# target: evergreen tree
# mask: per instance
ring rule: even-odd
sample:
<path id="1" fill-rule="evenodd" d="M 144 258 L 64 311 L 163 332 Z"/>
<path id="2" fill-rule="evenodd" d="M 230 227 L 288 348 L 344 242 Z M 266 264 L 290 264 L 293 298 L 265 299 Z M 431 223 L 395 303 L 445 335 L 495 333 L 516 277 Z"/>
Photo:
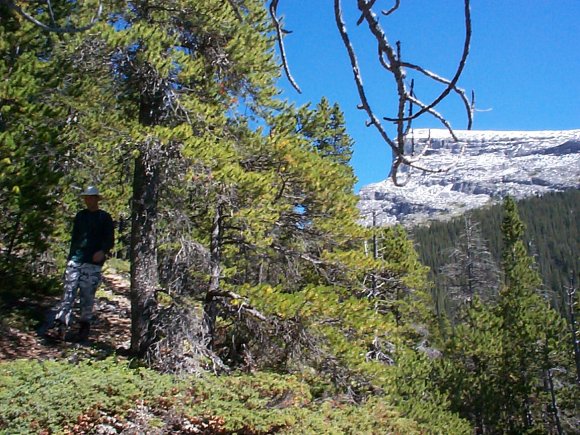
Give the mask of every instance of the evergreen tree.
<path id="1" fill-rule="evenodd" d="M 563 316 L 567 314 L 566 303 L 567 296 L 564 289 L 569 283 L 569 276 L 577 273 L 577 257 L 575 253 L 580 249 L 580 240 L 577 236 L 580 220 L 575 218 L 580 211 L 580 190 L 573 189 L 563 192 L 554 192 L 538 197 L 529 198 L 518 201 L 518 209 L 522 220 L 526 225 L 526 231 L 524 235 L 526 246 L 533 246 L 535 259 L 551 304 Z M 444 222 L 432 222 L 427 226 L 414 227 L 411 231 L 422 260 L 431 270 L 431 275 L 436 284 L 434 291 L 443 296 L 445 292 L 441 269 L 448 261 L 447 253 L 453 250 L 460 242 L 460 236 L 464 227 L 463 217 Z M 499 230 L 503 216 L 501 203 L 493 206 L 471 211 L 467 215 L 472 221 L 477 223 L 495 263 L 500 264 L 502 260 L 502 239 Z"/>
<path id="2" fill-rule="evenodd" d="M 440 388 L 448 393 L 451 403 L 451 408 L 465 418 L 471 421 L 477 433 L 502 433 L 504 428 L 497 422 L 501 404 L 498 400 L 498 394 L 501 390 L 501 386 L 497 382 L 497 375 L 501 362 L 501 347 L 500 330 L 501 320 L 490 307 L 482 303 L 476 295 L 472 303 L 467 306 L 461 322 L 456 325 L 446 339 L 443 349 L 443 358 L 439 361 L 440 371 Z"/>
<path id="3" fill-rule="evenodd" d="M 207 170 L 217 181 L 210 185 L 215 202 L 210 208 L 210 213 L 220 209 L 221 197 L 230 187 L 218 178 L 233 166 L 226 163 L 236 150 L 236 124 L 228 120 L 241 116 L 235 107 L 242 105 L 250 110 L 263 106 L 274 93 L 272 54 L 268 50 L 268 22 L 261 4 L 247 1 L 241 20 L 236 10 L 217 1 L 203 2 L 174 1 L 153 3 L 114 4 L 113 23 L 100 23 L 96 28 L 100 36 L 80 35 L 70 54 L 78 63 L 68 97 L 74 100 L 80 100 L 79 122 L 92 137 L 92 144 L 101 143 L 108 158 L 107 164 L 115 163 L 115 149 L 120 144 L 126 154 L 134 156 L 134 161 L 117 169 L 133 169 L 131 185 L 131 243 L 130 252 L 132 288 L 132 352 L 143 357 L 156 338 L 152 322 L 158 310 L 155 294 L 160 288 L 158 273 L 159 238 L 164 239 L 162 231 L 169 227 L 161 220 L 166 214 L 166 207 L 179 210 L 179 204 L 170 204 L 165 200 L 176 197 L 168 194 L 178 179 L 175 169 L 179 168 L 190 174 L 194 164 Z M 100 79 L 87 75 L 94 63 Z M 110 101 L 112 110 L 103 113 L 103 109 Z M 98 100 L 94 98 L 95 93 L 102 95 Z"/>
<path id="4" fill-rule="evenodd" d="M 346 165 L 351 161 L 353 140 L 346 133 L 344 115 L 337 104 L 331 105 L 324 96 L 313 112 L 306 106 L 299 111 L 298 116 L 298 132 L 308 138 L 315 149 L 323 156 Z"/>
<path id="5" fill-rule="evenodd" d="M 537 380 L 544 370 L 552 368 L 555 362 L 543 357 L 551 352 L 555 354 L 559 351 L 556 344 L 562 342 L 564 327 L 562 320 L 539 294 L 541 280 L 532 258 L 528 254 L 523 240 L 524 226 L 519 216 L 515 201 L 509 197 L 503 202 L 505 211 L 502 229 L 504 243 L 503 264 L 505 286 L 501 292 L 497 311 L 501 319 L 502 361 L 498 380 L 502 386 L 501 391 L 501 407 L 499 421 L 511 433 L 519 433 L 530 430 L 535 427 L 542 427 L 541 414 L 538 404 L 544 404 L 548 401 L 538 384 Z"/>
<path id="6" fill-rule="evenodd" d="M 54 258 L 44 255 L 59 221 L 60 199 L 60 185 L 66 166 L 65 151 L 61 139 L 69 121 L 67 107 L 60 103 L 58 96 L 69 64 L 59 62 L 55 55 L 59 45 L 58 39 L 53 35 L 41 32 L 39 28 L 24 20 L 4 5 L 0 4 L 0 74 L 2 78 L 0 85 L 0 210 L 0 290 L 15 293 L 30 290 L 33 279 L 40 274 L 45 275 L 54 269 Z M 63 12 L 57 8 L 53 13 L 57 17 Z M 46 8 L 41 6 L 38 12 L 47 14 Z M 20 285 L 20 278 L 25 281 Z"/>
<path id="7" fill-rule="evenodd" d="M 341 112 L 324 101 L 313 110 L 307 107 L 298 109 L 276 101 L 273 84 L 276 74 L 267 18 L 261 2 L 246 1 L 243 8 L 217 1 L 112 2 L 109 22 L 100 22 L 87 34 L 66 35 L 55 48 L 54 58 L 67 67 L 55 99 L 65 110 L 50 120 L 65 122 L 58 140 L 67 151 L 61 183 L 101 182 L 115 210 L 132 213 L 131 254 L 132 352 L 167 370 L 236 367 L 299 371 L 320 381 L 327 394 L 343 393 L 355 401 L 379 394 L 391 406 L 401 407 L 424 428 L 467 433 L 467 423 L 447 410 L 448 402 L 431 385 L 432 368 L 425 325 L 425 270 L 402 228 L 378 230 L 378 257 L 365 255 L 364 244 L 373 234 L 358 225 L 353 173 L 348 163 L 352 141 L 346 136 Z M 369 294 L 371 276 L 382 286 L 378 294 Z M 71 209 L 74 193 L 62 200 Z"/>
<path id="8" fill-rule="evenodd" d="M 505 210 L 502 231 L 504 238 L 503 268 L 505 281 L 495 306 L 482 305 L 477 297 L 474 303 L 467 309 L 464 321 L 455 327 L 446 345 L 442 362 L 443 384 L 452 399 L 453 407 L 484 433 L 489 432 L 515 433 L 550 432 L 561 426 L 560 412 L 569 415 L 569 374 L 571 366 L 570 352 L 565 343 L 565 322 L 539 294 L 541 281 L 532 258 L 528 255 L 523 240 L 524 227 L 513 199 L 507 198 L 504 203 Z M 564 372 L 561 381 L 565 387 L 555 390 L 552 376 L 557 366 Z M 560 399 L 561 409 L 553 409 Z"/>

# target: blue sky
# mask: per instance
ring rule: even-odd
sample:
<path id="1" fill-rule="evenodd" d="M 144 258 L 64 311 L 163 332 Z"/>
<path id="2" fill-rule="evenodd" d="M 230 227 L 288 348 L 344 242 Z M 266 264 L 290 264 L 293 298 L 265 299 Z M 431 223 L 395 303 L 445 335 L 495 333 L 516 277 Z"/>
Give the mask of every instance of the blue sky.
<path id="1" fill-rule="evenodd" d="M 475 91 L 477 112 L 474 119 L 473 130 L 525 130 L 580 129 L 580 0 L 472 0 L 472 23 L 473 31 L 470 55 L 459 86 L 468 92 Z M 373 128 L 365 126 L 367 115 L 356 108 L 360 101 L 354 83 L 349 61 L 335 24 L 332 0 L 279 0 L 278 13 L 284 16 L 285 28 L 292 31 L 284 40 L 292 74 L 302 90 L 299 95 L 283 77 L 279 83 L 284 90 L 283 97 L 302 105 L 308 102 L 317 103 L 324 95 L 332 102 L 338 102 L 345 113 L 348 132 L 356 142 L 352 163 L 359 181 L 355 187 L 356 192 L 364 185 L 386 179 L 390 168 L 391 156 L 389 149 Z M 454 72 L 460 57 L 464 31 L 463 0 L 401 0 L 401 7 L 393 15 L 381 18 L 381 23 L 390 42 L 401 41 L 403 58 L 449 78 Z M 376 44 L 368 37 L 366 28 L 357 25 L 356 0 L 343 0 L 344 18 L 360 60 L 363 79 L 377 117 L 394 116 L 396 101 L 392 81 L 376 64 Z M 448 118 L 454 129 L 465 129 L 467 121 L 458 100 L 454 98 L 436 108 Z M 416 84 L 417 95 L 427 101 L 441 88 L 424 81 Z M 440 123 L 431 116 L 415 123 L 415 127 L 440 128 Z M 394 0 L 379 0 L 375 3 L 384 9 L 392 7 Z"/>

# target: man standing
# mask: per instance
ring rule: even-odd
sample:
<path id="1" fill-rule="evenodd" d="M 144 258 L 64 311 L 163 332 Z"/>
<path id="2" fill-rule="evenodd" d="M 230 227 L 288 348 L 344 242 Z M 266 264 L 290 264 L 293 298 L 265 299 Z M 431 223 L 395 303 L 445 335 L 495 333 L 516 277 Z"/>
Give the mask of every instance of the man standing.
<path id="1" fill-rule="evenodd" d="M 112 219 L 109 213 L 99 209 L 99 203 L 101 197 L 97 188 L 90 185 L 81 195 L 87 208 L 76 214 L 73 227 L 70 248 L 64 278 L 64 294 L 59 308 L 55 318 L 60 338 L 64 340 L 67 327 L 70 325 L 73 305 L 79 290 L 80 294 L 80 302 L 81 308 L 78 341 L 84 341 L 88 339 L 93 312 L 94 299 L 96 290 L 101 281 L 101 269 L 114 244 L 114 227 Z"/>

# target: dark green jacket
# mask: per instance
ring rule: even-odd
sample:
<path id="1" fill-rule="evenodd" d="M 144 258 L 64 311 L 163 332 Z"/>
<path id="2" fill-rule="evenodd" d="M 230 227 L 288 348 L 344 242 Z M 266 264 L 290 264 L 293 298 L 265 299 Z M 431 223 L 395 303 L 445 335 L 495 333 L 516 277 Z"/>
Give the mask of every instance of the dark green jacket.
<path id="1" fill-rule="evenodd" d="M 84 209 L 75 216 L 72 234 L 70 250 L 68 260 L 71 260 L 83 263 L 97 264 L 102 265 L 105 261 L 98 263 L 93 262 L 92 258 L 93 254 L 101 250 L 108 254 L 113 247 L 114 243 L 114 225 L 111 216 L 106 212 L 102 210 L 98 210 L 94 212 Z"/>

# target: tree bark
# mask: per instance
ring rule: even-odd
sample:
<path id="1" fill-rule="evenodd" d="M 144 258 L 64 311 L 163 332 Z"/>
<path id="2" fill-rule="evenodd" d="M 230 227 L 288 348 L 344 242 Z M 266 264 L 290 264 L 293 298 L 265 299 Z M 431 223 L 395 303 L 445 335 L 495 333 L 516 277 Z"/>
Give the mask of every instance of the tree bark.
<path id="1" fill-rule="evenodd" d="M 561 424 L 559 415 L 560 413 L 557 402 L 551 369 L 545 369 L 545 381 L 547 385 L 547 389 L 549 390 L 550 394 L 551 401 L 549 410 L 552 415 L 553 419 L 558 435 L 562 435 L 564 433 Z"/>
<path id="2" fill-rule="evenodd" d="M 144 357 L 153 341 L 152 325 L 157 309 L 155 293 L 158 287 L 157 242 L 157 212 L 160 184 L 160 164 L 154 153 L 155 147 L 150 147 L 146 143 L 140 156 L 136 158 L 133 183 L 132 222 L 130 252 L 131 272 L 131 353 L 138 357 Z"/>
<path id="3" fill-rule="evenodd" d="M 210 249 L 211 273 L 208 292 L 206 296 L 204 309 L 207 328 L 210 338 L 210 348 L 213 347 L 215 336 L 215 325 L 217 317 L 217 302 L 215 299 L 220 289 L 221 261 L 221 250 L 223 227 L 222 228 L 223 212 L 223 203 L 218 198 L 212 229 Z"/>
<path id="4" fill-rule="evenodd" d="M 153 322 L 157 313 L 157 306 L 155 293 L 159 286 L 159 278 L 157 254 L 157 233 L 158 207 L 161 184 L 161 172 L 163 156 L 162 144 L 155 137 L 149 137 L 140 144 L 139 153 L 135 160 L 133 184 L 131 215 L 131 241 L 130 248 L 131 278 L 131 353 L 140 358 L 144 358 L 155 339 L 154 334 Z M 161 98 L 159 94 L 149 94 L 146 89 L 141 89 L 141 94 L 139 102 L 139 123 L 144 126 L 151 126 L 160 124 L 162 111 L 160 107 Z M 157 77 L 147 77 L 147 67 L 139 74 L 145 74 L 142 80 L 142 86 Z"/>

